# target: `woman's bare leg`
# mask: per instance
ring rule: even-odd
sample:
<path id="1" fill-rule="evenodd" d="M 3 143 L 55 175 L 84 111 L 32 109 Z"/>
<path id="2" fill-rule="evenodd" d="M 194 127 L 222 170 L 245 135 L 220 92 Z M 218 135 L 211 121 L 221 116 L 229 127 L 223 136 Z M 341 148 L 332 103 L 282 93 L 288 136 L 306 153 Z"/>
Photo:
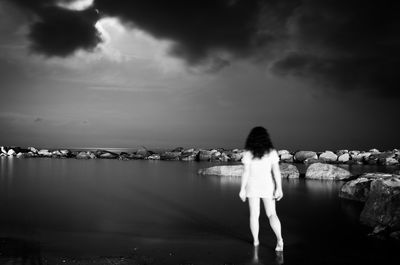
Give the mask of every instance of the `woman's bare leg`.
<path id="1" fill-rule="evenodd" d="M 249 203 L 250 217 L 250 228 L 253 238 L 254 241 L 253 242 L 254 246 L 258 246 L 259 244 L 259 237 L 258 239 L 259 231 L 259 225 L 260 205 L 260 198 L 248 198 Z"/>
<path id="2" fill-rule="evenodd" d="M 267 217 L 268 217 L 270 225 L 276 236 L 277 240 L 276 251 L 283 251 L 283 239 L 281 233 L 281 224 L 279 219 L 276 213 L 275 201 L 276 200 L 272 199 L 263 198 L 263 201 Z"/>

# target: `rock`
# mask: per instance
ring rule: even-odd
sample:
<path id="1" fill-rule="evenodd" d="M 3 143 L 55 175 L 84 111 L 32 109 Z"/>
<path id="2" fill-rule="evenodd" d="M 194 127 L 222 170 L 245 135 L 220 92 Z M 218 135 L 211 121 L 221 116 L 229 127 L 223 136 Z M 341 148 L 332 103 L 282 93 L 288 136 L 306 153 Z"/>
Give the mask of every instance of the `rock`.
<path id="1" fill-rule="evenodd" d="M 342 198 L 358 201 L 365 202 L 367 199 L 369 194 L 370 188 L 370 184 L 373 180 L 364 177 L 360 177 L 356 179 L 346 182 L 341 188 L 339 193 L 339 197 Z"/>
<path id="2" fill-rule="evenodd" d="M 235 151 L 227 154 L 229 158 L 229 161 L 234 162 L 240 162 L 243 156 L 243 154 L 244 152 L 237 151 L 235 152 Z"/>
<path id="3" fill-rule="evenodd" d="M 212 152 L 207 150 L 199 150 L 198 156 L 198 160 L 201 161 L 209 161 L 211 160 Z"/>
<path id="4" fill-rule="evenodd" d="M 347 150 L 338 150 L 337 149 L 336 154 L 339 158 L 341 155 L 349 153 L 349 151 Z"/>
<path id="5" fill-rule="evenodd" d="M 372 154 L 380 153 L 380 151 L 378 149 L 374 148 L 372 149 L 371 149 L 367 152 L 374 153 Z"/>
<path id="6" fill-rule="evenodd" d="M 109 152 L 105 152 L 101 154 L 97 157 L 99 158 L 104 159 L 114 159 L 119 158 L 119 155 L 115 153 Z"/>
<path id="7" fill-rule="evenodd" d="M 220 166 L 215 166 L 207 168 L 200 169 L 198 170 L 198 174 L 203 175 L 214 175 L 218 176 L 237 177 L 241 177 L 243 173 L 243 169 L 244 169 L 243 165 L 222 165 Z M 299 172 L 295 166 L 294 165 L 286 164 L 281 164 L 280 166 L 282 179 L 283 178 L 298 178 L 299 176 Z"/>
<path id="8" fill-rule="evenodd" d="M 301 162 L 306 161 L 304 160 L 312 158 L 314 159 L 318 159 L 318 156 L 316 152 L 310 151 L 299 151 L 297 152 L 296 152 L 294 157 L 296 161 Z"/>
<path id="9" fill-rule="evenodd" d="M 23 158 L 27 157 L 26 154 L 27 153 L 22 153 L 20 152 L 16 154 L 16 157 L 19 158 Z"/>
<path id="10" fill-rule="evenodd" d="M 37 153 L 36 154 L 38 153 L 38 149 L 37 149 L 34 147 L 28 147 L 28 150 L 33 153 Z"/>
<path id="11" fill-rule="evenodd" d="M 120 156 L 118 154 L 105 150 L 96 150 L 94 153 L 97 158 L 106 159 L 116 159 Z"/>
<path id="12" fill-rule="evenodd" d="M 176 147 L 178 148 L 174 148 L 171 152 L 183 152 L 185 149 L 182 147 Z"/>
<path id="13" fill-rule="evenodd" d="M 149 156 L 146 158 L 149 160 L 160 160 L 161 158 L 159 154 L 153 154 Z"/>
<path id="14" fill-rule="evenodd" d="M 198 174 L 203 175 L 211 175 L 222 176 L 237 177 L 241 177 L 243 173 L 243 169 L 244 169 L 243 165 L 224 165 L 222 166 L 215 166 L 198 170 Z"/>
<path id="15" fill-rule="evenodd" d="M 164 152 L 160 154 L 160 159 L 163 160 L 179 160 L 181 153 L 182 152 L 172 152 L 166 151 L 168 152 Z"/>
<path id="16" fill-rule="evenodd" d="M 303 161 L 304 164 L 310 164 L 318 163 L 322 162 L 318 159 L 313 158 L 309 158 Z"/>
<path id="17" fill-rule="evenodd" d="M 280 156 L 289 154 L 291 153 L 287 150 L 278 150 L 278 155 Z"/>
<path id="18" fill-rule="evenodd" d="M 193 154 L 185 154 L 181 155 L 180 160 L 183 161 L 195 161 L 197 156 L 195 153 L 191 153 Z"/>
<path id="19" fill-rule="evenodd" d="M 44 149 L 42 149 L 38 151 L 38 155 L 44 157 L 50 157 L 52 156 L 52 152 L 48 151 L 50 150 Z"/>
<path id="20" fill-rule="evenodd" d="M 90 152 L 82 152 L 84 151 L 80 152 L 76 155 L 76 159 L 90 159 L 91 157 L 89 153 Z"/>
<path id="21" fill-rule="evenodd" d="M 8 150 L 6 147 L 2 146 L 0 148 L 1 152 L 0 153 L 7 154 Z"/>
<path id="22" fill-rule="evenodd" d="M 398 240 L 400 240 L 400 231 L 393 231 L 395 232 L 391 232 L 389 236 L 393 239 Z"/>
<path id="23" fill-rule="evenodd" d="M 344 163 L 345 163 L 349 161 L 350 160 L 350 156 L 349 153 L 343 153 L 343 154 L 339 156 L 337 160 L 339 161 L 337 162 Z"/>
<path id="24" fill-rule="evenodd" d="M 376 154 L 371 154 L 366 161 L 369 165 L 374 165 L 378 164 L 378 155 Z"/>
<path id="25" fill-rule="evenodd" d="M 351 156 L 359 154 L 361 152 L 358 150 L 352 150 L 350 151 L 349 152 L 349 153 Z"/>
<path id="26" fill-rule="evenodd" d="M 321 154 L 320 153 L 319 160 L 322 162 L 336 162 L 338 158 L 338 156 L 334 153 L 331 151 L 326 151 Z"/>
<path id="27" fill-rule="evenodd" d="M 285 154 L 282 154 L 280 157 L 280 161 L 288 163 L 292 163 L 294 160 L 293 155 L 289 153 Z"/>
<path id="28" fill-rule="evenodd" d="M 221 152 L 220 161 L 223 162 L 228 162 L 230 158 L 229 157 L 227 154 L 223 152 L 222 154 Z"/>
<path id="29" fill-rule="evenodd" d="M 59 150 L 62 155 L 68 157 L 70 157 L 72 153 L 71 152 L 70 150 L 64 149 L 63 150 Z"/>
<path id="30" fill-rule="evenodd" d="M 282 177 L 283 178 L 288 178 L 290 179 L 295 178 L 299 178 L 300 174 L 296 166 L 289 164 L 285 163 L 281 163 L 283 164 L 280 164 L 280 169 Z"/>
<path id="31" fill-rule="evenodd" d="M 316 163 L 311 165 L 307 168 L 306 175 L 305 174 L 306 179 L 314 179 L 335 180 L 343 180 L 347 179 L 351 177 L 351 173 L 349 171 L 334 165 L 329 164 L 317 163 Z"/>
<path id="32" fill-rule="evenodd" d="M 10 149 L 7 151 L 7 155 L 10 156 L 15 156 L 17 153 L 12 149 Z"/>
<path id="33" fill-rule="evenodd" d="M 220 161 L 221 153 L 222 152 L 217 151 L 216 149 L 214 153 L 212 150 L 212 153 L 210 161 Z"/>
<path id="34" fill-rule="evenodd" d="M 397 175 L 387 179 L 378 179 L 371 182 L 370 194 L 363 209 L 361 213 L 360 219 L 362 223 L 372 227 L 381 226 L 386 227 L 392 230 L 400 229 L 400 176 Z"/>
<path id="35" fill-rule="evenodd" d="M 351 155 L 351 159 L 355 161 L 363 163 L 363 162 L 367 162 L 369 157 L 372 154 L 369 152 L 359 152 L 361 153 Z"/>
<path id="36" fill-rule="evenodd" d="M 383 152 L 378 155 L 377 154 L 378 162 L 379 164 L 384 165 L 395 165 L 399 163 L 397 159 L 394 157 L 396 157 L 396 153 L 391 151 L 387 152 Z"/>
<path id="37" fill-rule="evenodd" d="M 150 155 L 150 153 L 146 147 L 141 146 L 136 152 L 135 155 L 136 153 L 137 157 L 136 159 L 141 159 L 145 158 Z"/>

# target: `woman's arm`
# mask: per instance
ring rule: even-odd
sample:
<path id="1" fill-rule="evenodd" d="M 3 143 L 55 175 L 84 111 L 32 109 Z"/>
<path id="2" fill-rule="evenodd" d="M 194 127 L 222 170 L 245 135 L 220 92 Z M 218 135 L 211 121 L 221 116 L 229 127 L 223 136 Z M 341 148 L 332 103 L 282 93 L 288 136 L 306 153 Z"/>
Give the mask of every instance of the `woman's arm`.
<path id="1" fill-rule="evenodd" d="M 239 196 L 243 202 L 246 200 L 246 191 L 245 191 L 249 176 L 249 167 L 247 154 L 246 153 L 242 160 L 244 167 L 243 173 L 241 179 L 241 188 L 239 194 Z"/>
<path id="2" fill-rule="evenodd" d="M 248 180 L 249 176 L 249 166 L 248 164 L 244 164 L 244 169 L 241 180 L 241 190 L 245 190 Z"/>
<path id="3" fill-rule="evenodd" d="M 275 199 L 279 201 L 283 196 L 282 186 L 281 173 L 279 165 L 279 157 L 278 160 L 273 162 L 272 165 L 272 170 L 273 176 L 275 183 L 275 188 L 274 195 Z"/>

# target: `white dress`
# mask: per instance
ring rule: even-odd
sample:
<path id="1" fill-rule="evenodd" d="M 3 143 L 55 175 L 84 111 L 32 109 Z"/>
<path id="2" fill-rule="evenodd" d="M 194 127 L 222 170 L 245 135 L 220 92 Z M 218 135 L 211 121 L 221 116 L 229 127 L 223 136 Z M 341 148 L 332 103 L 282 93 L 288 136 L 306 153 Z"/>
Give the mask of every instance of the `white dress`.
<path id="1" fill-rule="evenodd" d="M 265 154 L 262 158 L 254 158 L 250 151 L 246 151 L 243 155 L 242 162 L 248 170 L 248 179 L 247 184 L 245 188 L 246 193 L 246 197 L 273 198 L 273 194 L 275 187 L 275 185 L 272 174 L 272 164 L 279 163 L 279 158 L 278 154 L 276 150 L 271 150 L 270 152 Z"/>

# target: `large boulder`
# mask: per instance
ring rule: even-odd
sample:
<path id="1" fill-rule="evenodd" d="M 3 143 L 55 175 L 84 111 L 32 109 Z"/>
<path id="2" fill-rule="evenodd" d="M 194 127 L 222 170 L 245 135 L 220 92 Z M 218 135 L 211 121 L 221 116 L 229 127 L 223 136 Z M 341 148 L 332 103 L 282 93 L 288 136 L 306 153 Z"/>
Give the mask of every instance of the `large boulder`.
<path id="1" fill-rule="evenodd" d="M 172 152 L 166 151 L 168 152 L 164 152 L 160 154 L 160 159 L 163 160 L 179 160 L 180 158 L 181 152 Z"/>
<path id="2" fill-rule="evenodd" d="M 198 174 L 203 175 L 213 175 L 220 176 L 237 177 L 241 177 L 243 173 L 244 167 L 243 165 L 223 165 L 219 166 L 215 166 L 207 168 L 200 169 L 198 170 Z M 281 164 L 280 166 L 281 174 L 282 178 L 298 178 L 299 176 L 299 172 L 297 169 L 294 165 L 286 164 Z"/>
<path id="3" fill-rule="evenodd" d="M 212 152 L 208 150 L 204 150 L 203 149 L 199 150 L 198 156 L 198 160 L 201 161 L 209 161 L 211 160 Z"/>
<path id="4" fill-rule="evenodd" d="M 396 230 L 400 229 L 400 176 L 397 175 L 387 179 L 378 179 L 371 182 L 370 193 L 360 217 L 361 222 L 369 226 L 374 227 L 381 227 L 388 228 L 391 230 Z"/>
<path id="5" fill-rule="evenodd" d="M 277 151 L 279 156 L 281 156 L 286 154 L 290 154 L 291 153 L 287 150 L 279 150 Z"/>
<path id="6" fill-rule="evenodd" d="M 11 149 L 10 148 L 7 152 L 7 155 L 10 156 L 16 156 L 17 154 L 17 152 L 15 150 Z"/>
<path id="7" fill-rule="evenodd" d="M 178 147 L 174 148 L 171 152 L 183 152 L 185 149 L 182 147 Z"/>
<path id="8" fill-rule="evenodd" d="M 115 159 L 119 158 L 119 155 L 115 153 L 109 152 L 105 152 L 101 154 L 97 157 L 99 158 L 104 159 Z"/>
<path id="9" fill-rule="evenodd" d="M 282 177 L 283 178 L 288 178 L 290 179 L 295 178 L 299 178 L 300 174 L 296 166 L 291 164 L 283 163 L 281 164 L 280 165 L 280 169 Z"/>
<path id="10" fill-rule="evenodd" d="M 344 180 L 349 178 L 353 175 L 347 170 L 334 165 L 321 163 L 314 163 L 307 168 L 306 175 L 305 174 L 306 179 L 313 179 L 334 180 Z"/>
<path id="11" fill-rule="evenodd" d="M 8 151 L 7 147 L 3 146 L 1 146 L 0 149 L 0 153 L 5 154 L 6 155 Z"/>
<path id="12" fill-rule="evenodd" d="M 237 162 L 241 161 L 244 152 L 243 151 L 235 150 L 231 151 L 233 152 L 227 153 L 227 154 L 229 158 L 229 161 L 233 162 Z"/>
<path id="13" fill-rule="evenodd" d="M 142 146 L 136 151 L 136 157 L 134 158 L 139 159 L 143 159 L 150 155 L 151 155 L 149 151 L 146 147 Z"/>
<path id="14" fill-rule="evenodd" d="M 198 151 L 194 150 L 196 149 L 190 148 L 191 149 L 186 149 L 182 151 L 180 156 L 180 160 L 185 161 L 192 161 L 196 160 L 198 152 Z"/>
<path id="15" fill-rule="evenodd" d="M 222 176 L 237 177 L 241 177 L 243 173 L 244 168 L 243 165 L 224 165 L 220 166 L 215 166 L 207 168 L 200 169 L 198 170 L 198 174 L 203 175 L 211 175 Z"/>
<path id="16" fill-rule="evenodd" d="M 350 156 L 349 153 L 344 153 L 340 155 L 337 160 L 338 160 L 338 162 L 342 163 L 346 163 L 350 160 Z"/>
<path id="17" fill-rule="evenodd" d="M 153 154 L 147 157 L 148 160 L 160 160 L 161 159 L 160 155 L 155 153 L 156 154 Z"/>
<path id="18" fill-rule="evenodd" d="M 105 150 L 97 150 L 93 153 L 95 154 L 97 158 L 104 159 L 115 159 L 119 158 L 119 155 L 115 153 Z"/>
<path id="19" fill-rule="evenodd" d="M 344 154 L 349 153 L 349 151 L 344 149 L 342 150 L 338 150 L 336 151 L 336 155 L 339 157 Z"/>
<path id="20" fill-rule="evenodd" d="M 289 153 L 285 153 L 281 155 L 280 156 L 280 161 L 287 163 L 292 163 L 294 160 L 293 155 Z"/>
<path id="21" fill-rule="evenodd" d="M 36 154 L 38 153 L 38 149 L 37 149 L 34 147 L 28 147 L 28 150 L 33 153 L 37 153 Z"/>
<path id="22" fill-rule="evenodd" d="M 369 195 L 371 182 L 378 179 L 387 179 L 393 177 L 393 174 L 381 173 L 364 173 L 356 179 L 346 182 L 341 188 L 339 193 L 339 197 L 352 200 L 364 202 L 367 200 Z"/>
<path id="23" fill-rule="evenodd" d="M 299 162 L 303 162 L 307 159 L 313 158 L 314 159 L 318 159 L 318 156 L 316 152 L 312 151 L 297 151 L 294 156 L 295 160 Z"/>
<path id="24" fill-rule="evenodd" d="M 38 155 L 44 157 L 50 157 L 52 156 L 52 152 L 48 151 L 50 150 L 44 149 L 42 149 L 38 151 Z"/>
<path id="25" fill-rule="evenodd" d="M 89 152 L 87 152 L 81 151 L 83 152 L 79 152 L 76 156 L 75 158 L 78 159 L 90 159 L 91 157 Z"/>
<path id="26" fill-rule="evenodd" d="M 370 184 L 372 180 L 364 177 L 360 177 L 356 179 L 346 182 L 341 188 L 339 193 L 339 197 L 342 198 L 358 201 L 365 202 L 367 199 L 369 194 L 370 188 Z"/>
<path id="27" fill-rule="evenodd" d="M 319 160 L 322 162 L 336 162 L 338 158 L 338 157 L 334 152 L 330 151 L 326 151 L 321 154 L 320 153 Z"/>

